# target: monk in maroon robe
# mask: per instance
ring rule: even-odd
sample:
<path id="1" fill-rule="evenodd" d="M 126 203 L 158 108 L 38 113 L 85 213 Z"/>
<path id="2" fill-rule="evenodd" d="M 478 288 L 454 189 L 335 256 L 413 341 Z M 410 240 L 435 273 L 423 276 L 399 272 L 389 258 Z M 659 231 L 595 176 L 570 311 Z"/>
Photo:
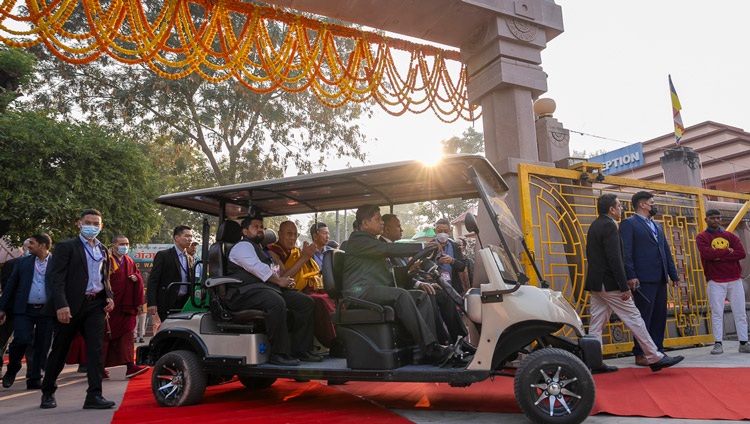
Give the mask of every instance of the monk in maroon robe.
<path id="1" fill-rule="evenodd" d="M 114 296 L 114 309 L 109 314 L 106 330 L 104 348 L 104 367 L 127 365 L 126 377 L 130 378 L 146 371 L 148 367 L 134 365 L 134 331 L 138 314 L 140 309 L 144 303 L 144 283 L 135 263 L 127 254 L 129 250 L 129 241 L 124 235 L 118 235 L 112 240 L 110 282 Z"/>

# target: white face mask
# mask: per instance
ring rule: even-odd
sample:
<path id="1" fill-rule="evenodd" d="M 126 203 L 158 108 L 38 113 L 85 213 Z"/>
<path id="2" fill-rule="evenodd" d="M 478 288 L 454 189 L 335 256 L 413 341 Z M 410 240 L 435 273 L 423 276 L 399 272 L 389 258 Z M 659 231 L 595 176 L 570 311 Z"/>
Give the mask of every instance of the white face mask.
<path id="1" fill-rule="evenodd" d="M 436 235 L 436 239 L 439 243 L 443 244 L 447 243 L 449 239 L 449 235 L 445 233 L 440 233 Z"/>

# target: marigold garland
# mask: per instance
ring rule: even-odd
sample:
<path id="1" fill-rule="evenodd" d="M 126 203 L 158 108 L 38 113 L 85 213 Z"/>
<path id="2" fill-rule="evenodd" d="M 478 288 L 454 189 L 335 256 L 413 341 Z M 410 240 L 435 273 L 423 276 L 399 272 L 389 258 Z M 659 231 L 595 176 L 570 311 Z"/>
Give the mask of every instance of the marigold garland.
<path id="1" fill-rule="evenodd" d="M 361 102 L 372 99 L 391 115 L 401 115 L 408 111 L 419 113 L 431 110 L 443 121 L 452 122 L 458 119 L 473 120 L 477 118 L 476 108 L 469 104 L 466 89 L 467 79 L 465 66 L 461 65 L 458 79 L 451 78 L 447 61 L 459 62 L 459 53 L 321 21 L 273 7 L 252 4 L 237 0 L 166 0 L 159 10 L 148 10 L 140 0 L 26 0 L 21 2 L 29 9 L 27 14 L 18 13 L 17 0 L 2 0 L 0 7 L 0 41 L 9 46 L 25 48 L 42 43 L 59 59 L 74 64 L 90 63 L 105 54 L 120 62 L 130 64 L 144 63 L 161 77 L 175 80 L 196 72 L 210 82 L 219 82 L 234 78 L 253 92 L 264 93 L 279 89 L 294 92 L 310 90 L 327 106 L 338 107 L 348 102 Z M 85 31 L 71 32 L 66 25 L 77 8 L 82 8 L 89 26 Z M 393 49 L 411 54 L 407 70 L 400 72 L 393 59 Z"/>

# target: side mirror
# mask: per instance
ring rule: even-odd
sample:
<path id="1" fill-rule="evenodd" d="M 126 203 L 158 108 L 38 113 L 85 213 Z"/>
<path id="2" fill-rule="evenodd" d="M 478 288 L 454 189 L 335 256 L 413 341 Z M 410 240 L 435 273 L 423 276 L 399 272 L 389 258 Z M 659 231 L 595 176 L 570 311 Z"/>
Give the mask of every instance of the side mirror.
<path id="1" fill-rule="evenodd" d="M 479 231 L 477 223 L 476 218 L 473 214 L 469 213 L 467 213 L 465 217 L 465 219 L 464 223 L 468 231 L 473 232 L 473 233 L 478 235 Z"/>

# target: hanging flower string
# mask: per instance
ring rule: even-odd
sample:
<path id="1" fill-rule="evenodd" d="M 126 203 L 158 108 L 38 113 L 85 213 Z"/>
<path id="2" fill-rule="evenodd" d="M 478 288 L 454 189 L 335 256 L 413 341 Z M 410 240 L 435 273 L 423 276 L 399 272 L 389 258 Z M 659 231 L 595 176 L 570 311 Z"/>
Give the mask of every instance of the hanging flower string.
<path id="1" fill-rule="evenodd" d="M 374 101 L 390 114 L 421 113 L 431 109 L 442 121 L 473 120 L 479 116 L 476 109 L 468 102 L 466 67 L 460 64 L 459 53 L 314 19 L 278 8 L 247 3 L 239 0 L 165 0 L 159 10 L 150 9 L 139 0 L 0 0 L 0 41 L 9 46 L 25 48 L 43 43 L 55 56 L 66 62 L 81 65 L 89 63 L 105 55 L 125 64 L 144 64 L 163 78 L 178 79 L 194 73 L 211 82 L 221 82 L 233 78 L 253 92 L 264 93 L 279 89 L 291 92 L 311 90 L 321 102 L 331 107 L 338 107 L 350 102 Z M 85 29 L 73 31 L 70 20 L 74 14 L 85 17 Z M 397 67 L 393 55 L 394 49 L 409 57 L 408 66 Z M 24 4 L 27 11 L 21 14 L 18 3 Z"/>

